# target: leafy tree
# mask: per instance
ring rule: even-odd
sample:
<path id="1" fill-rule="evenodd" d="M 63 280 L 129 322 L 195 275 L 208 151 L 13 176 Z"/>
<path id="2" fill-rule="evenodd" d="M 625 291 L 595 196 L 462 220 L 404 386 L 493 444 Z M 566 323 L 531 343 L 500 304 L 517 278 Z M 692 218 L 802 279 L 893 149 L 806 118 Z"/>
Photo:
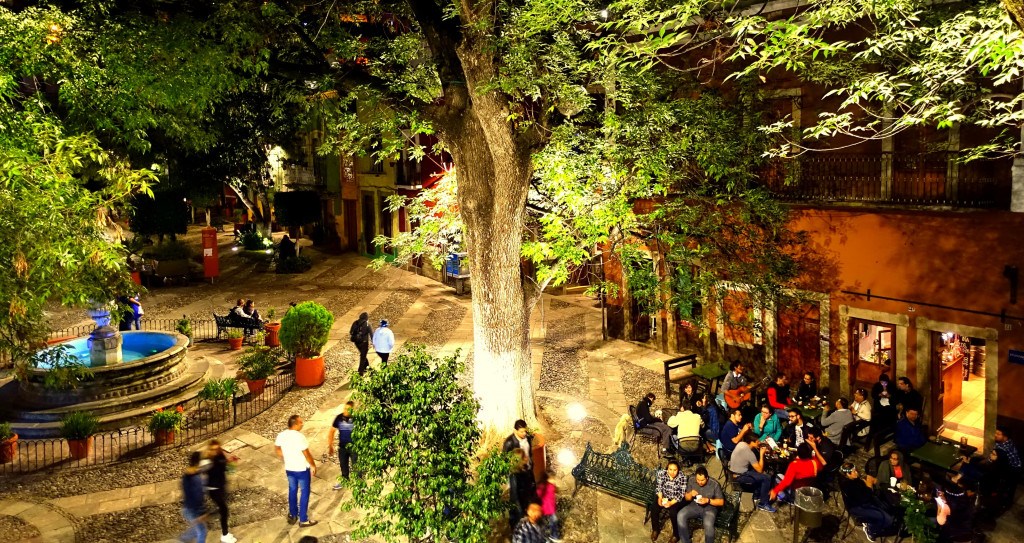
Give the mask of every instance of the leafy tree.
<path id="1" fill-rule="evenodd" d="M 422 345 L 408 345 L 407 349 L 379 369 L 364 376 L 353 375 L 355 405 L 352 448 L 357 456 L 356 475 L 347 481 L 354 499 L 345 507 L 366 508 L 367 514 L 356 523 L 355 537 L 381 536 L 387 541 L 439 541 L 484 542 L 492 532 L 491 523 L 508 510 L 501 496 L 510 468 L 510 459 L 495 448 L 481 453 L 481 432 L 476 419 L 479 406 L 471 391 L 458 381 L 465 369 L 458 352 L 441 360 L 427 353 Z"/>

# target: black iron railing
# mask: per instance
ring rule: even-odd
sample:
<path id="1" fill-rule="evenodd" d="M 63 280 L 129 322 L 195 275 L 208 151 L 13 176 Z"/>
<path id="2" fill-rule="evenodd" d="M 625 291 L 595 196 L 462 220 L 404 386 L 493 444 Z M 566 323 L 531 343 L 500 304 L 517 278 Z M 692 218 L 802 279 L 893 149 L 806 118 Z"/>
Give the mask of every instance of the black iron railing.
<path id="1" fill-rule="evenodd" d="M 957 163 L 950 154 L 940 153 L 902 155 L 889 153 L 869 154 L 821 153 L 807 153 L 796 160 L 772 162 L 762 174 L 763 183 L 780 199 L 794 201 L 823 202 L 856 202 L 889 205 L 908 205 L 943 206 L 969 208 L 1008 209 L 1010 195 L 1012 162 L 1008 159 L 976 161 L 968 163 Z"/>
<path id="2" fill-rule="evenodd" d="M 71 447 L 66 439 L 60 438 L 26 439 L 16 441 L 16 452 L 12 461 L 0 465 L 0 473 L 22 473 L 42 470 L 67 469 L 122 462 L 172 448 L 192 446 L 222 433 L 262 413 L 277 402 L 293 386 L 294 378 L 292 373 L 271 377 L 260 394 L 237 394 L 232 399 L 219 402 L 194 400 L 182 405 L 185 413 L 184 427 L 174 433 L 173 441 L 158 443 L 157 437 L 144 426 L 135 426 L 93 435 L 87 454 L 80 458 L 72 458 Z"/>
<path id="3" fill-rule="evenodd" d="M 211 319 L 190 319 L 193 340 L 217 339 L 217 330 L 215 320 Z M 51 332 L 49 336 L 51 341 L 81 337 L 89 335 L 95 328 L 95 324 L 89 323 L 70 327 Z M 140 324 L 143 331 L 156 331 L 175 332 L 179 319 L 152 319 L 143 317 Z"/>

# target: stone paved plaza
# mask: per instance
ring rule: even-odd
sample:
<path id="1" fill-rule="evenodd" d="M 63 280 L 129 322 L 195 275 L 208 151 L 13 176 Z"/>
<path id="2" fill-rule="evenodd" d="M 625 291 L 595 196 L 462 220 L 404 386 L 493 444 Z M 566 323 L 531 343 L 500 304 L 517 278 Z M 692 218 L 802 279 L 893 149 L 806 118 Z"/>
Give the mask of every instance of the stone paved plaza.
<path id="1" fill-rule="evenodd" d="M 229 236 L 223 235 L 222 276 L 216 283 L 154 289 L 143 298 L 148 318 L 172 318 L 187 315 L 209 319 L 211 310 L 223 314 L 237 297 L 255 298 L 260 308 L 284 308 L 290 301 L 315 300 L 335 312 L 336 322 L 327 347 L 328 380 L 321 388 L 295 389 L 268 411 L 219 437 L 227 449 L 241 459 L 238 471 L 231 476 L 231 529 L 241 542 L 296 542 L 308 534 L 324 542 L 350 542 L 351 520 L 360 513 L 341 511 L 349 493 L 330 489 L 339 472 L 336 462 L 322 464 L 312 485 L 311 516 L 321 524 L 305 530 L 285 523 L 287 483 L 271 442 L 291 412 L 306 417 L 305 432 L 318 462 L 325 457 L 329 424 L 350 393 L 347 375 L 357 364 L 357 354 L 347 337 L 348 325 L 363 311 L 391 321 L 398 346 L 410 341 L 425 343 L 435 354 L 472 351 L 472 320 L 468 297 L 459 297 L 441 283 L 401 270 L 370 271 L 367 259 L 351 255 L 332 256 L 311 251 L 316 266 L 304 275 L 283 276 L 257 271 L 252 264 L 227 250 Z M 547 438 L 548 456 L 558 476 L 560 516 L 565 526 L 565 541 L 576 543 L 645 543 L 651 539 L 642 508 L 589 489 L 581 489 L 574 498 L 570 469 L 589 441 L 600 452 L 612 449 L 612 434 L 619 417 L 647 390 L 659 391 L 663 354 L 630 342 L 601 340 L 600 312 L 593 300 L 582 296 L 546 296 L 532 318 L 535 387 Z M 178 478 L 187 453 L 179 448 L 125 463 L 84 470 L 9 476 L 0 481 L 0 527 L 0 540 L 45 543 L 152 542 L 173 541 L 182 524 L 178 507 L 180 495 Z M 740 539 L 745 542 L 781 543 L 792 539 L 790 509 L 782 508 L 774 515 L 752 509 L 749 494 L 744 496 Z M 1022 541 L 1021 505 L 1001 517 L 988 541 Z M 864 541 L 863 532 L 835 526 L 840 507 L 832 504 L 830 512 L 832 523 L 810 535 L 812 540 Z M 225 342 L 200 343 L 192 354 L 231 368 L 237 355 L 228 350 Z M 575 401 L 586 407 L 587 417 L 576 424 L 566 416 L 566 406 Z M 216 515 L 211 515 L 208 542 L 220 541 Z M 651 463 L 656 461 L 648 445 L 638 446 L 637 456 Z M 659 541 L 667 542 L 672 532 L 666 524 Z M 721 471 L 716 460 L 708 464 L 712 475 Z M 67 317 L 65 326 L 78 318 Z"/>

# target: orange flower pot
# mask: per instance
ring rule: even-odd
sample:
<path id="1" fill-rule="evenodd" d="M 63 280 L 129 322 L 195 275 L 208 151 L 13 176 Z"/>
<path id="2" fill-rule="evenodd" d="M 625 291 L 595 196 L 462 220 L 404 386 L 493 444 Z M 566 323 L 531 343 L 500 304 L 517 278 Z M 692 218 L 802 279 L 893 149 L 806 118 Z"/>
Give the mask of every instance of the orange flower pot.
<path id="1" fill-rule="evenodd" d="M 82 439 L 68 439 L 68 445 L 71 458 L 75 460 L 81 460 L 87 458 L 91 452 L 93 444 L 93 436 L 89 436 L 88 438 Z"/>
<path id="2" fill-rule="evenodd" d="M 267 333 L 265 341 L 266 346 L 272 347 L 276 347 L 280 345 L 280 343 L 278 335 L 281 325 L 280 323 L 265 323 L 265 329 Z"/>
<path id="3" fill-rule="evenodd" d="M 156 430 L 154 434 L 156 444 L 159 446 L 170 444 L 175 442 L 175 430 L 170 430 L 163 429 L 159 430 Z"/>
<path id="4" fill-rule="evenodd" d="M 320 356 L 313 358 L 308 358 L 296 357 L 295 376 L 295 384 L 304 387 L 310 387 L 322 385 L 325 379 L 325 373 L 324 358 Z"/>
<path id="5" fill-rule="evenodd" d="M 266 379 L 251 380 L 247 379 L 245 381 L 250 392 L 253 397 L 259 396 L 263 391 L 265 389 Z"/>
<path id="6" fill-rule="evenodd" d="M 18 435 L 14 434 L 12 438 L 0 442 L 0 464 L 13 462 L 17 455 L 17 447 Z"/>
<path id="7" fill-rule="evenodd" d="M 228 338 L 229 348 L 232 350 L 241 350 L 244 338 Z"/>

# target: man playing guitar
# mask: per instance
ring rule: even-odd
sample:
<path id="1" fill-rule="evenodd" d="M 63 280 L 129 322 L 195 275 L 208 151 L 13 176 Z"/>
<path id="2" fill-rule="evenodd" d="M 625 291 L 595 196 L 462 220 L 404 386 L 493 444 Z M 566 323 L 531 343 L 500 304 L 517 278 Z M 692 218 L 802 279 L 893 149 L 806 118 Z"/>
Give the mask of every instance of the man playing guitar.
<path id="1" fill-rule="evenodd" d="M 752 395 L 751 388 L 748 384 L 747 378 L 743 375 L 744 367 L 740 361 L 733 361 L 730 366 L 730 371 L 726 376 L 722 386 L 722 390 L 726 404 L 732 409 L 739 408 L 745 402 L 750 401 Z"/>

